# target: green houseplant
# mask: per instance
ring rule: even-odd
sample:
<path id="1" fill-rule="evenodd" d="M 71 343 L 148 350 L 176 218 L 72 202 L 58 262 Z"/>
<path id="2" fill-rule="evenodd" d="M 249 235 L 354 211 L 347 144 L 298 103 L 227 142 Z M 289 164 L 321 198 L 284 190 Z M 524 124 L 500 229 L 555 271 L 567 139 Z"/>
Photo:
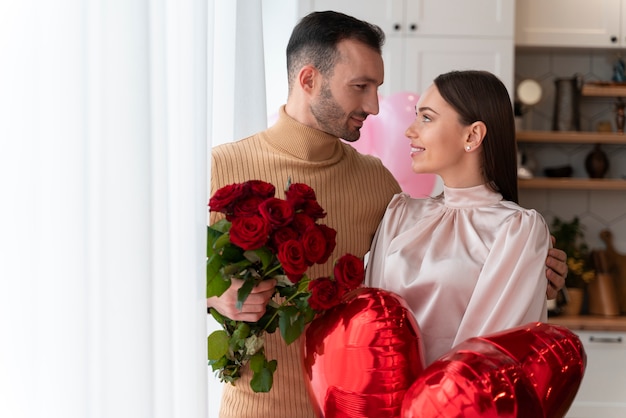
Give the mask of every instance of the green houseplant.
<path id="1" fill-rule="evenodd" d="M 552 220 L 551 228 L 551 232 L 555 239 L 555 247 L 561 249 L 566 252 L 567 256 L 568 273 L 566 279 L 564 287 L 557 298 L 557 303 L 562 311 L 567 315 L 576 315 L 580 314 L 587 286 L 595 277 L 595 272 L 591 253 L 584 239 L 584 225 L 581 224 L 578 217 L 574 217 L 570 222 L 566 222 L 557 217 Z"/>
<path id="2" fill-rule="evenodd" d="M 585 288 L 587 283 L 591 282 L 595 276 L 595 272 L 590 251 L 585 241 L 584 228 L 578 217 L 574 217 L 570 222 L 566 222 L 557 217 L 552 220 L 551 229 L 551 233 L 556 238 L 555 247 L 563 250 L 568 255 L 567 263 L 569 271 L 566 280 L 565 286 L 569 288 Z"/>

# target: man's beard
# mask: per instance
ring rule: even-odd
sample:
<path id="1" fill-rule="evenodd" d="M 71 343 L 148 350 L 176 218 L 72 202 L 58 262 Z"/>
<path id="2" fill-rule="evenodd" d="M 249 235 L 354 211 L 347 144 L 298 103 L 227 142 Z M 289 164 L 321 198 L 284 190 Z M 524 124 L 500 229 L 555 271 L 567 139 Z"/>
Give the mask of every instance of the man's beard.
<path id="1" fill-rule="evenodd" d="M 360 137 L 360 129 L 351 130 L 348 125 L 349 116 L 344 111 L 333 97 L 327 82 L 325 82 L 322 87 L 318 100 L 310 106 L 311 112 L 315 118 L 321 130 L 327 133 L 343 139 L 349 142 L 357 141 Z M 368 114 L 362 114 L 361 117 L 365 118 Z"/>

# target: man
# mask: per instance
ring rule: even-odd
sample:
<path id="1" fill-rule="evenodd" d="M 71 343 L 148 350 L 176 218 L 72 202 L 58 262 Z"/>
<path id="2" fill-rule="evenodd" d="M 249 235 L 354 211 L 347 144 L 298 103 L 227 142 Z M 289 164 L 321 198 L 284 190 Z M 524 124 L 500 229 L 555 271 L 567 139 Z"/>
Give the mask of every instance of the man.
<path id="1" fill-rule="evenodd" d="M 401 188 L 390 172 L 375 157 L 362 155 L 339 140 L 356 141 L 360 135 L 359 131 L 368 115 L 378 113 L 378 87 L 383 83 L 384 69 L 381 53 L 384 37 L 382 30 L 376 26 L 336 12 L 314 12 L 302 19 L 294 29 L 287 47 L 289 95 L 286 105 L 280 109 L 278 122 L 267 130 L 237 142 L 213 148 L 211 186 L 213 192 L 224 185 L 256 179 L 274 183 L 280 198 L 287 181 L 306 183 L 314 189 L 319 203 L 328 212 L 324 223 L 337 230 L 337 248 L 324 266 L 314 266 L 306 273 L 312 277 L 331 274 L 333 258 L 348 252 L 363 257 L 369 249 L 374 234 L 389 201 Z M 308 399 L 300 362 L 299 342 L 286 346 L 278 332 L 267 336 L 265 346 L 268 359 L 278 359 L 272 390 L 268 393 L 253 393 L 249 386 L 250 373 L 246 370 L 235 385 L 225 385 L 220 412 L 220 417 L 280 417 L 291 418 L 315 416 Z M 240 311 L 235 308 L 236 292 L 241 283 L 234 284 L 221 297 L 207 299 L 207 305 L 236 320 L 255 321 L 260 318 L 273 291 L 273 283 L 269 281 L 259 284 Z M 567 270 L 564 252 L 553 249 L 547 261 L 547 276 L 557 289 L 562 287 Z M 211 222 L 215 221 L 217 215 L 212 213 Z M 556 297 L 555 289 L 548 296 Z"/>

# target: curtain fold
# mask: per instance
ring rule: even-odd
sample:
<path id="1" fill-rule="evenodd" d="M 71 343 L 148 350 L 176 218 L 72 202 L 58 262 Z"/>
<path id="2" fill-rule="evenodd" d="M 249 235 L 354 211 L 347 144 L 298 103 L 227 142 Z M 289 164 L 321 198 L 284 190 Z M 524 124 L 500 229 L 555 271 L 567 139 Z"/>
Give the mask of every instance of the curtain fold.
<path id="1" fill-rule="evenodd" d="M 205 265 L 207 178 L 207 4 L 201 0 L 163 0 L 139 1 L 107 0 L 61 0 L 54 2 L 25 0 L 0 3 L 0 131 L 0 186 L 3 196 L 0 212 L 0 324 L 3 342 L 0 346 L 0 416 L 84 418 L 109 417 L 207 417 Z"/>

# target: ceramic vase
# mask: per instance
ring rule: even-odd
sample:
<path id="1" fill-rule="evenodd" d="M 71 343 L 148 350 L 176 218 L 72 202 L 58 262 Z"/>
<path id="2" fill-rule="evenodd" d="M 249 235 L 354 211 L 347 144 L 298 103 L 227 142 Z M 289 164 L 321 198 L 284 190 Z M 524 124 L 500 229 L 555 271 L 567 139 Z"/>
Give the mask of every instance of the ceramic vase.
<path id="1" fill-rule="evenodd" d="M 593 150 L 586 156 L 585 163 L 585 168 L 590 178 L 603 178 L 607 172 L 609 167 L 609 161 L 607 156 L 605 152 L 601 149 L 600 144 L 595 144 Z"/>

